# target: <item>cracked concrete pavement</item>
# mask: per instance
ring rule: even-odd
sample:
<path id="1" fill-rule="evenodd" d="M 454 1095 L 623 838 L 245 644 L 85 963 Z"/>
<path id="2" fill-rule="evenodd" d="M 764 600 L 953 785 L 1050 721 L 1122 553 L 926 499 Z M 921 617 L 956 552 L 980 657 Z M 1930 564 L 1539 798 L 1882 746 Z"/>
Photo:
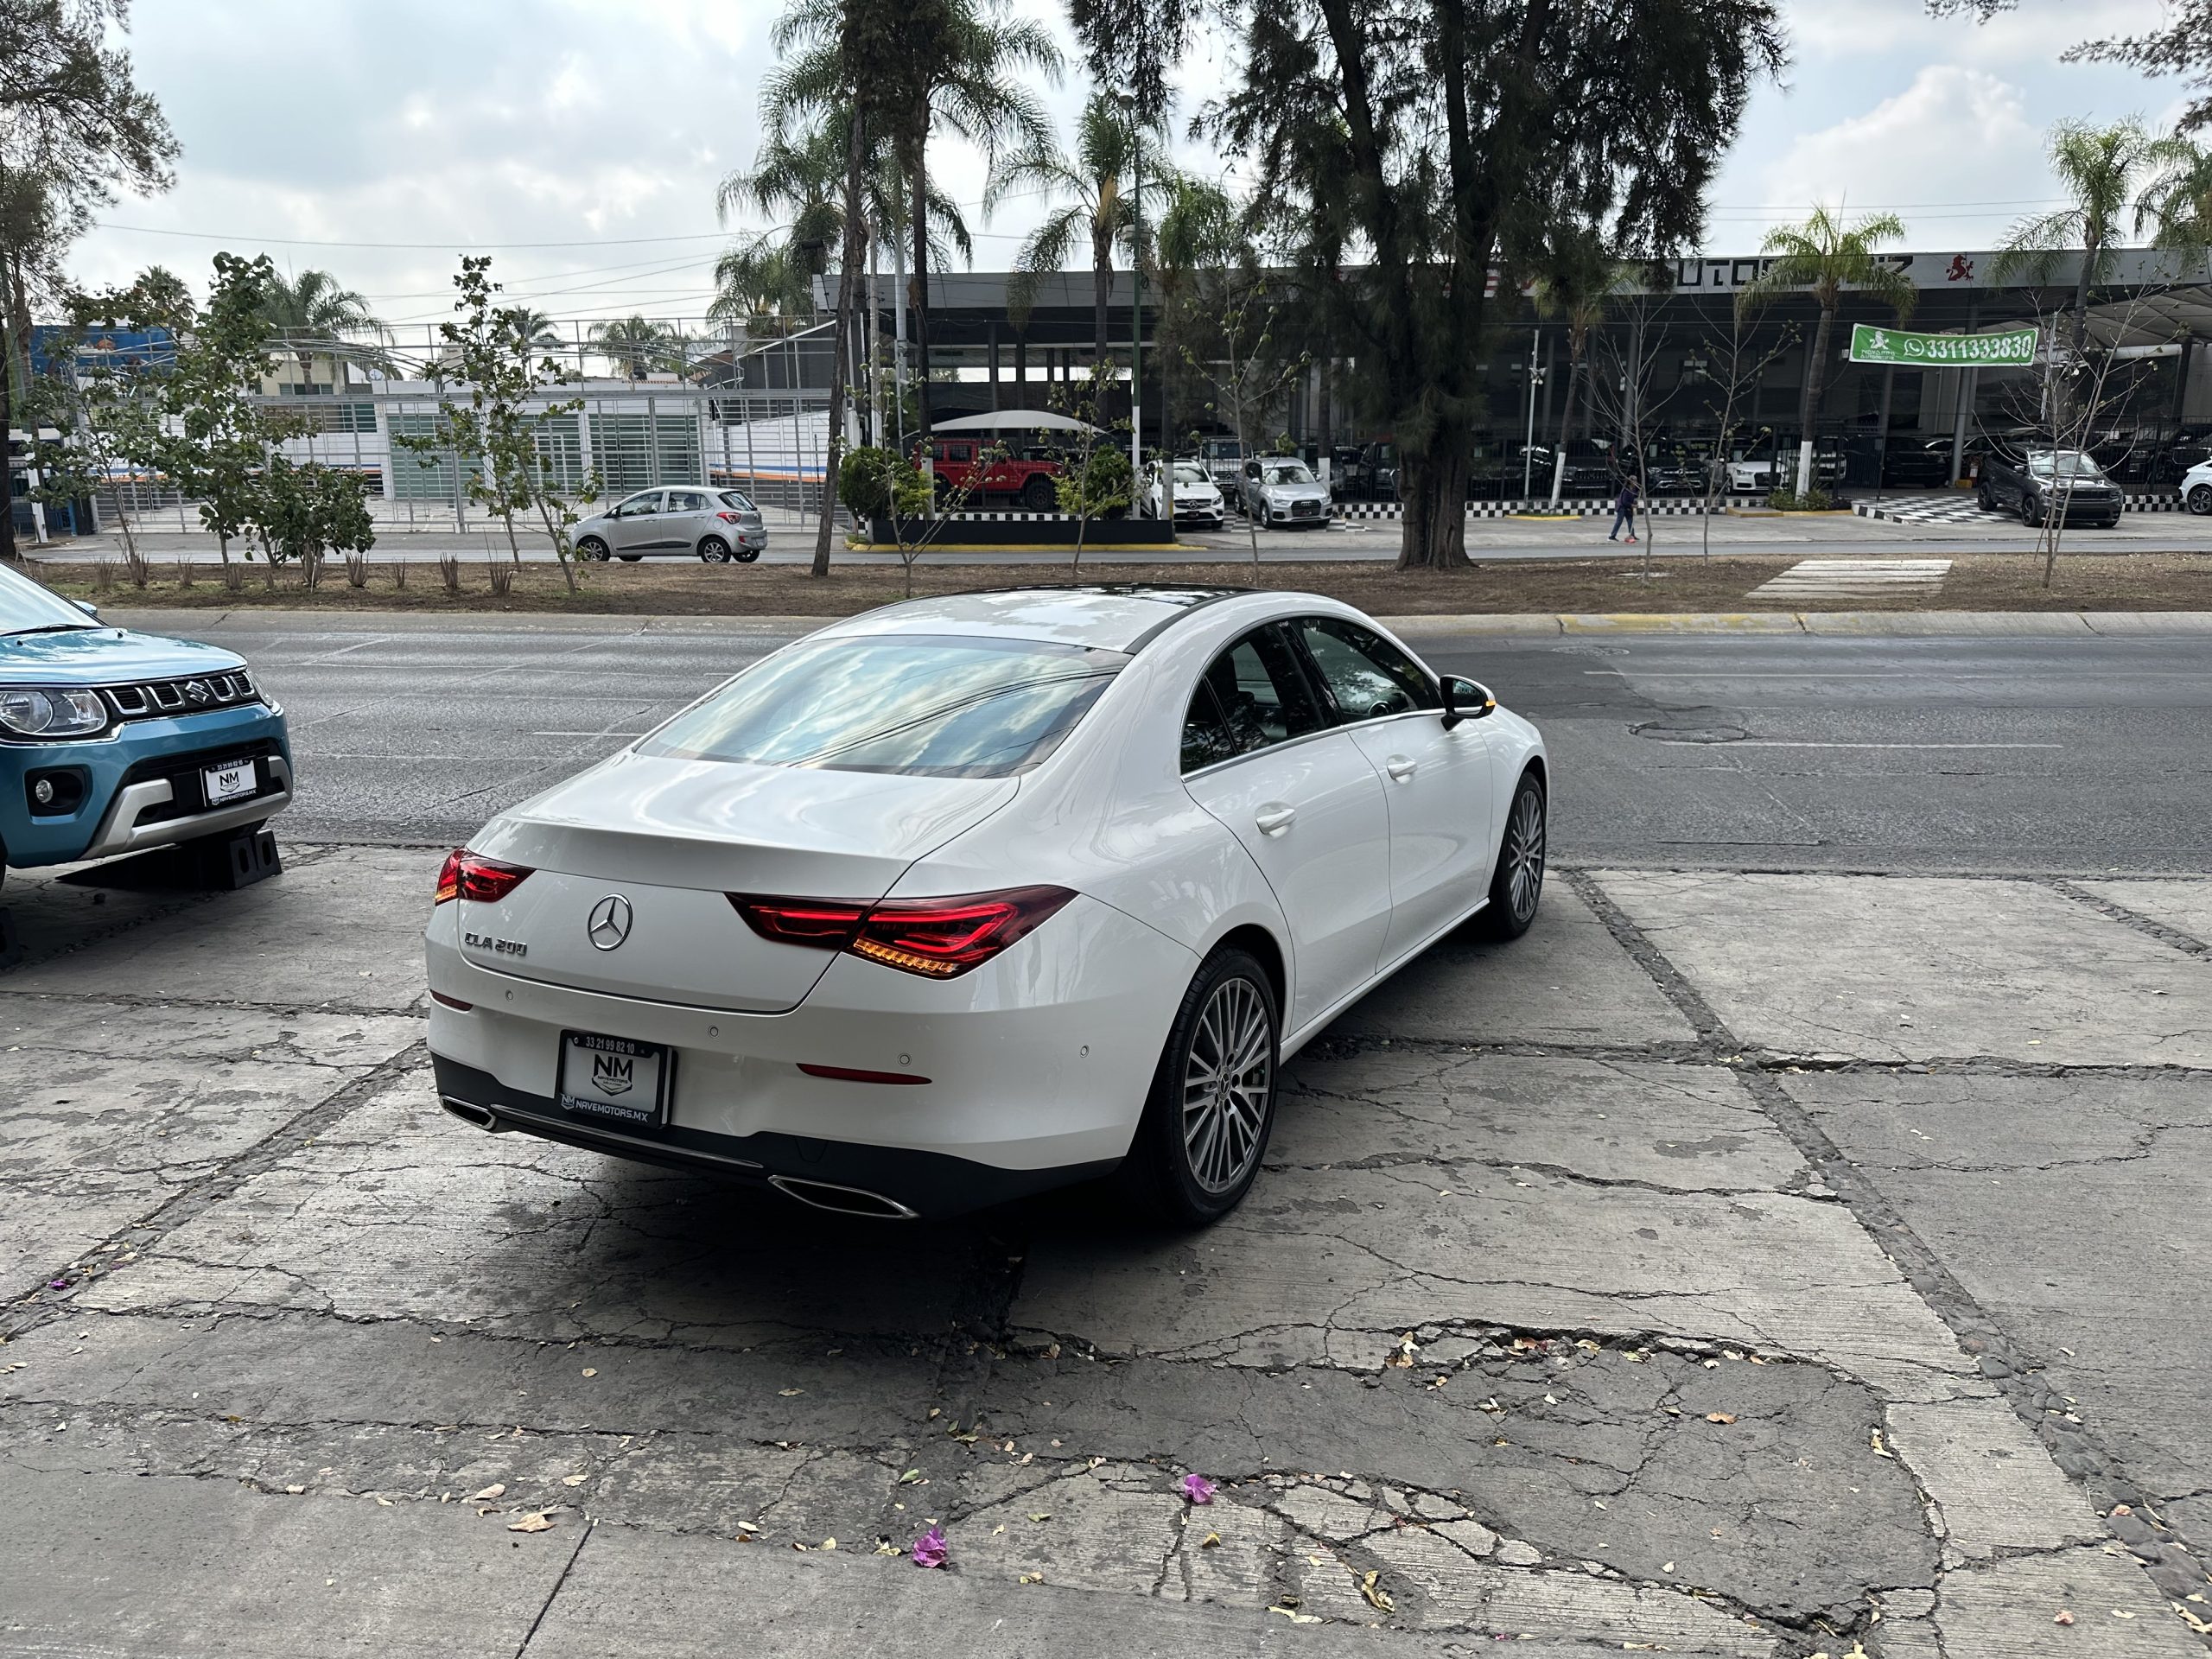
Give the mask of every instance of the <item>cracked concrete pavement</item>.
<path id="1" fill-rule="evenodd" d="M 0 1654 L 666 1656 L 772 1653 L 1464 1655 L 1503 1637 L 1541 1659 L 1611 1651 L 1911 1659 L 2191 1654 L 2212 1620 L 2212 1375 L 2202 1195 L 2212 1138 L 2212 882 L 1565 871 L 1533 933 L 1511 947 L 1452 939 L 1348 1014 L 1289 1070 L 1267 1172 L 1242 1210 L 1204 1234 L 1144 1232 L 1084 1192 L 928 1229 L 860 1224 L 520 1136 L 486 1138 L 436 1109 L 423 1053 L 418 931 L 436 854 L 330 845 L 294 851 L 281 878 L 236 895 L 186 892 L 158 864 L 10 882 L 23 960 L 0 984 Z M 942 1525 L 950 1566 L 922 1573 L 899 1552 Z"/>

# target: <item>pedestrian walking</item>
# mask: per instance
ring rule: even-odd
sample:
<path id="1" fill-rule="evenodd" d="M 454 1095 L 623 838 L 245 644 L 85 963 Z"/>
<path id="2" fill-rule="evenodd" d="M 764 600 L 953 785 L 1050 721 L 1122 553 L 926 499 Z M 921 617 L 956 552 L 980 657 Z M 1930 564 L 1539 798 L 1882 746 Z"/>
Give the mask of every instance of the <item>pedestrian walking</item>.
<path id="1" fill-rule="evenodd" d="M 1624 478 L 1616 500 L 1616 520 L 1608 537 L 1609 541 L 1616 540 L 1624 525 L 1628 531 L 1627 542 L 1632 544 L 1637 541 L 1635 524 L 1638 488 L 1633 478 Z"/>

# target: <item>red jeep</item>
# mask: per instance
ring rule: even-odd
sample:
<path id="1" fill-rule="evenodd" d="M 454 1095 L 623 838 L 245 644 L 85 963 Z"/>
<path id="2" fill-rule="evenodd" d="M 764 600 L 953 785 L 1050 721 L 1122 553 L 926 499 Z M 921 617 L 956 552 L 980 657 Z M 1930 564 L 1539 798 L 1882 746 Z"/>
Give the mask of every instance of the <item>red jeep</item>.
<path id="1" fill-rule="evenodd" d="M 1055 480 L 1062 469 L 1060 461 L 1041 458 L 1023 458 L 986 439 L 966 435 L 947 435 L 931 438 L 936 486 L 941 501 L 957 494 L 965 505 L 982 507 L 995 499 L 1014 498 L 1027 511 L 1046 512 L 1057 510 Z M 918 445 L 914 460 L 918 466 L 923 459 Z"/>

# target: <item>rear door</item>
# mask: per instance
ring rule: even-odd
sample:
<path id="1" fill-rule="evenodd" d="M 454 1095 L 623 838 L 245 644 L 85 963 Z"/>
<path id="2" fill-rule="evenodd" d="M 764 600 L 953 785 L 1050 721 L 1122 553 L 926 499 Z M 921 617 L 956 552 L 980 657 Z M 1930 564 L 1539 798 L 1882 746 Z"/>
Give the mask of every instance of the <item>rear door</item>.
<path id="1" fill-rule="evenodd" d="M 1445 728 L 1440 693 L 1427 671 L 1374 630 L 1337 617 L 1306 617 L 1296 623 L 1294 631 L 1322 686 L 1332 713 L 1380 776 L 1389 815 L 1391 919 L 1381 957 L 1389 963 L 1428 939 L 1474 906 L 1487 886 L 1494 759 L 1489 722 L 1465 720 Z"/>
<path id="2" fill-rule="evenodd" d="M 703 490 L 671 489 L 666 492 L 666 503 L 659 550 L 694 552 L 700 539 L 711 529 L 728 530 L 711 516 L 715 499 Z"/>
<path id="3" fill-rule="evenodd" d="M 1331 728 L 1283 624 L 1270 624 L 1243 637 L 1216 658 L 1193 692 L 1185 718 L 1183 760 L 1185 787 L 1197 802 L 1237 836 L 1270 884 L 1291 934 L 1291 988 L 1284 1027 L 1294 1032 L 1367 982 L 1376 973 L 1389 923 L 1389 822 L 1378 776 L 1347 732 Z"/>

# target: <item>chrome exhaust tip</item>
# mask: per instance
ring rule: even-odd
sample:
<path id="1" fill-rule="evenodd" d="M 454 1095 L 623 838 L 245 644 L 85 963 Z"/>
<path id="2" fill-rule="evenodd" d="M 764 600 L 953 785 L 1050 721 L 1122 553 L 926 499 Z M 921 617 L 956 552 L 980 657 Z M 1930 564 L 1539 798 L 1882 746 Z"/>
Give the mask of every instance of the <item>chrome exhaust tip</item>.
<path id="1" fill-rule="evenodd" d="M 893 1198 L 865 1190 L 777 1174 L 769 1178 L 771 1185 L 791 1198 L 811 1207 L 851 1216 L 900 1220 L 918 1218 L 918 1211 Z"/>
<path id="2" fill-rule="evenodd" d="M 442 1105 L 448 1113 L 480 1129 L 494 1133 L 506 1132 L 494 1113 L 489 1108 L 448 1096 L 441 1096 Z"/>

